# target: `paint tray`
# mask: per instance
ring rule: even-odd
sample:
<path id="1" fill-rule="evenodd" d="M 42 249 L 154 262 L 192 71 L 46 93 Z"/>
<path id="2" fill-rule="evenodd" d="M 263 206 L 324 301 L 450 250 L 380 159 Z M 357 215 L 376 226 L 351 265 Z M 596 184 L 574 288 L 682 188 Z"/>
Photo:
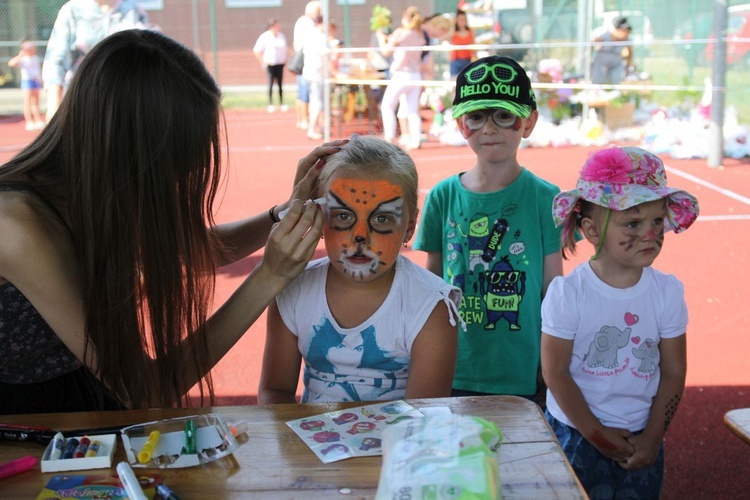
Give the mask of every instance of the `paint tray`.
<path id="1" fill-rule="evenodd" d="M 211 462 L 230 454 L 239 446 L 229 426 L 221 415 L 210 413 L 206 414 L 155 421 L 133 425 L 122 429 L 121 436 L 129 463 L 134 467 L 165 468 L 179 468 L 195 466 Z M 143 451 L 147 441 L 155 430 L 160 434 L 148 456 L 139 456 Z M 186 429 L 194 428 L 194 442 L 190 443 L 189 433 Z"/>

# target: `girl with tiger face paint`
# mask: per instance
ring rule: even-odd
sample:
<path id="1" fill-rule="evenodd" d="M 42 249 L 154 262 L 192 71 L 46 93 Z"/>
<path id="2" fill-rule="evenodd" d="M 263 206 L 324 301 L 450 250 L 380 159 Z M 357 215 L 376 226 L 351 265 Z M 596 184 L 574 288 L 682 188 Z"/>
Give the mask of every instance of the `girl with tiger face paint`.
<path id="1" fill-rule="evenodd" d="M 324 232 L 325 246 L 333 267 L 346 276 L 356 281 L 368 282 L 390 273 L 403 243 L 409 240 L 413 233 L 415 224 L 414 217 L 405 206 L 402 186 L 387 180 L 370 180 L 366 178 L 351 177 L 351 173 L 331 179 L 326 195 L 327 201 L 324 210 L 325 217 Z"/>
<path id="2" fill-rule="evenodd" d="M 462 291 L 400 254 L 400 249 L 413 235 L 417 219 L 418 177 L 414 162 L 405 151 L 383 139 L 354 136 L 340 151 L 327 158 L 318 178 L 317 197 L 325 197 L 323 231 L 327 256 L 310 263 L 304 273 L 281 293 L 268 309 L 268 326 L 258 398 L 261 404 L 295 402 L 301 364 L 304 359 L 304 389 L 301 402 L 375 401 L 427 397 L 444 397 L 450 394 L 456 364 L 458 312 Z"/>

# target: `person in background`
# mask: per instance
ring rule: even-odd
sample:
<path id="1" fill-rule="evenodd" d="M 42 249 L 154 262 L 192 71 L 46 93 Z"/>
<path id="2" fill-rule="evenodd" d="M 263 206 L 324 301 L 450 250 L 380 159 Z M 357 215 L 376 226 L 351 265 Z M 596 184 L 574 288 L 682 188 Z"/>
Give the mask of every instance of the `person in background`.
<path id="1" fill-rule="evenodd" d="M 598 46 L 595 50 L 591 68 L 592 84 L 603 84 L 608 83 L 616 85 L 624 80 L 628 69 L 632 66 L 632 46 L 620 44 L 611 44 L 611 42 L 628 42 L 631 31 L 631 27 L 626 18 L 620 17 L 614 20 L 612 26 L 605 32 L 595 38 L 595 42 L 605 42 L 605 44 Z"/>
<path id="2" fill-rule="evenodd" d="M 427 194 L 414 248 L 427 252 L 427 269 L 463 290 L 461 314 L 469 330 L 459 333 L 457 365 L 452 396 L 499 394 L 516 395 L 534 399 L 539 391 L 540 376 L 541 301 L 552 278 L 563 273 L 559 232 L 549 215 L 553 199 L 560 189 L 521 166 L 517 157 L 521 140 L 530 136 L 538 119 L 535 96 L 527 73 L 515 60 L 498 55 L 475 60 L 458 75 L 452 111 L 458 127 L 477 158 L 470 169 L 440 182 Z"/>
<path id="3" fill-rule="evenodd" d="M 453 33 L 450 40 L 450 44 L 455 46 L 464 45 L 471 45 L 475 43 L 474 32 L 468 25 L 466 12 L 457 8 L 455 15 L 455 23 Z M 450 65 L 449 69 L 451 78 L 455 79 L 462 69 L 471 62 L 474 56 L 474 51 L 465 49 L 457 49 L 450 52 Z"/>
<path id="4" fill-rule="evenodd" d="M 393 56 L 390 72 L 390 79 L 381 101 L 381 109 L 384 138 L 389 141 L 396 142 L 397 124 L 397 117 L 396 113 L 401 95 L 405 97 L 403 105 L 407 111 L 409 143 L 403 146 L 408 150 L 420 148 L 421 124 L 421 118 L 419 114 L 419 98 L 421 91 L 421 86 L 408 83 L 422 78 L 422 62 L 419 50 L 407 50 L 411 47 L 420 47 L 424 45 L 424 34 L 422 28 L 423 19 L 418 9 L 414 5 L 406 8 L 401 18 L 401 26 L 388 35 L 380 30 L 376 31 L 381 52 L 386 57 Z"/>
<path id="5" fill-rule="evenodd" d="M 662 250 L 666 231 L 684 232 L 698 218 L 698 200 L 684 190 L 668 187 L 663 162 L 656 156 L 638 147 L 614 147 L 593 153 L 583 166 L 575 189 L 557 194 L 552 211 L 555 224 L 563 226 L 563 249 L 575 253 L 576 234 L 582 234 L 595 250 L 589 262 L 579 265 L 569 275 L 552 280 L 542 305 L 542 362 L 544 378 L 548 386 L 546 418 L 591 499 L 634 498 L 660 498 L 664 470 L 664 436 L 678 408 L 684 390 L 687 364 L 686 345 L 687 307 L 682 283 L 675 276 L 665 274 L 651 267 Z"/>
<path id="6" fill-rule="evenodd" d="M 303 44 L 304 64 L 302 75 L 306 82 L 309 97 L 307 137 L 312 140 L 319 140 L 323 138 L 324 122 L 323 112 L 324 108 L 324 66 L 329 63 L 329 73 L 335 73 L 335 60 L 326 56 L 326 51 L 330 46 L 325 34 L 325 27 L 322 16 L 314 19 L 314 30 L 309 33 Z"/>
<path id="7" fill-rule="evenodd" d="M 254 55 L 261 65 L 266 70 L 268 77 L 268 106 L 267 111 L 272 114 L 276 109 L 273 103 L 273 87 L 275 82 L 278 88 L 278 94 L 279 106 L 282 112 L 286 112 L 288 108 L 283 99 L 283 78 L 284 66 L 287 60 L 289 50 L 285 36 L 281 31 L 281 25 L 277 19 L 271 18 L 267 23 L 267 30 L 260 35 L 255 44 L 253 50 Z"/>
<path id="8" fill-rule="evenodd" d="M 23 41 L 18 55 L 9 60 L 8 66 L 12 68 L 19 68 L 21 72 L 21 85 L 24 107 L 25 130 L 32 130 L 39 129 L 44 127 L 44 121 L 41 115 L 39 103 L 39 94 L 42 87 L 41 70 L 41 63 L 39 58 L 36 54 L 36 47 L 30 41 Z"/>
<path id="9" fill-rule="evenodd" d="M 301 361 L 304 360 L 304 390 L 301 402 L 375 401 L 449 396 L 456 353 L 457 307 L 461 300 L 459 290 L 408 260 L 399 252 L 415 231 L 418 212 L 418 176 L 413 160 L 399 147 L 379 138 L 354 136 L 339 152 L 331 157 L 321 171 L 318 195 L 325 197 L 323 233 L 328 256 L 311 263 L 302 275 L 285 290 L 269 308 L 267 332 L 258 397 L 260 404 L 295 402 Z"/>
<path id="10" fill-rule="evenodd" d="M 306 4 L 304 15 L 300 16 L 295 23 L 293 31 L 293 49 L 295 52 L 301 50 L 306 40 L 309 38 L 310 34 L 315 35 L 316 28 L 314 20 L 321 17 L 321 3 L 317 0 L 312 0 Z M 295 107 L 296 111 L 296 127 L 307 131 L 309 128 L 308 115 L 309 117 L 309 105 L 310 99 L 308 82 L 303 75 L 296 75 L 297 90 Z"/>
<path id="11" fill-rule="evenodd" d="M 47 44 L 42 70 L 42 77 L 47 95 L 46 119 L 48 123 L 57 110 L 62 99 L 66 83 L 72 76 L 84 57 L 106 34 L 107 29 L 104 11 L 109 9 L 114 0 L 69 0 L 59 10 Z"/>
<path id="12" fill-rule="evenodd" d="M 323 218 L 318 207 L 291 200 L 249 219 L 216 225 L 213 214 L 222 179 L 221 155 L 228 147 L 223 141 L 220 88 L 194 52 L 162 34 L 145 30 L 125 30 L 109 36 L 95 46 L 79 66 L 57 114 L 28 146 L 0 168 L 0 329 L 0 414 L 190 406 L 189 390 L 198 384 L 201 402 L 214 402 L 210 370 L 235 344 L 281 290 L 304 270 L 320 239 Z M 216 268 L 243 258 L 265 245 L 263 259 L 226 302 L 212 314 Z M 294 198 L 309 199 L 322 162 L 347 141 L 337 141 L 316 149 L 299 161 Z M 279 211 L 289 206 L 287 216 L 279 222 Z"/>

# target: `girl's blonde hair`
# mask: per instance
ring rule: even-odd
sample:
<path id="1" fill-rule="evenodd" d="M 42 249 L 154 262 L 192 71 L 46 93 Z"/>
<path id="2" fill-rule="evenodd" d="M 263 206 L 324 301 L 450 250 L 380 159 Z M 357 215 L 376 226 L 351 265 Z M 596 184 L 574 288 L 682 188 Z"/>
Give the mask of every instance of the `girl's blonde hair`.
<path id="1" fill-rule="evenodd" d="M 318 196 L 323 196 L 332 178 L 336 174 L 348 173 L 373 179 L 387 179 L 395 182 L 403 188 L 405 205 L 409 212 L 409 217 L 416 217 L 418 201 L 418 174 L 412 158 L 403 150 L 397 146 L 385 140 L 372 136 L 364 136 L 354 135 L 348 143 L 341 147 L 341 151 L 329 157 L 319 176 L 318 185 Z"/>
<path id="2" fill-rule="evenodd" d="M 408 29 L 416 29 L 420 27 L 424 21 L 424 19 L 416 6 L 407 7 L 402 16 L 402 25 Z"/>

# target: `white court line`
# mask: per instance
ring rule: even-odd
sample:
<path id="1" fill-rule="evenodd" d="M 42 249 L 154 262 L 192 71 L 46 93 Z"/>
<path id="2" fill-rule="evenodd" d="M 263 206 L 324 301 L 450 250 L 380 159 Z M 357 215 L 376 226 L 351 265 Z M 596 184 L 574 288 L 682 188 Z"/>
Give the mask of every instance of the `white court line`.
<path id="1" fill-rule="evenodd" d="M 730 198 L 732 198 L 745 204 L 750 206 L 750 198 L 745 197 L 727 189 L 718 186 L 693 175 L 674 168 L 673 167 L 665 166 L 667 171 L 713 190 Z"/>
<path id="2" fill-rule="evenodd" d="M 714 191 L 720 194 L 750 206 L 750 198 L 738 194 L 730 190 L 718 186 L 693 175 L 675 168 L 671 167 L 665 165 L 665 170 L 668 172 L 689 180 Z M 696 221 L 737 221 L 750 220 L 750 215 L 736 214 L 728 215 L 699 215 Z"/>

